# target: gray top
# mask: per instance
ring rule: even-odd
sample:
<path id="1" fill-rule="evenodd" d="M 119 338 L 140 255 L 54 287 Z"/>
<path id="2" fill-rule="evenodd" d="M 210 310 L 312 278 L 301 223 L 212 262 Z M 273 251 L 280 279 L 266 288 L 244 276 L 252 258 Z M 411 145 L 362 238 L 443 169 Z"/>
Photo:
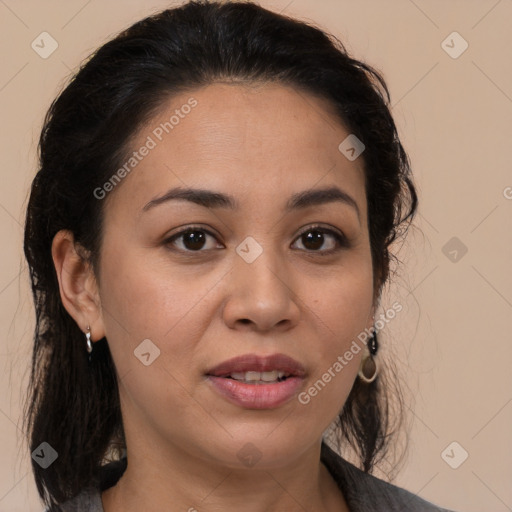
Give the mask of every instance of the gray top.
<path id="1" fill-rule="evenodd" d="M 451 512 L 426 501 L 412 493 L 364 472 L 342 458 L 323 442 L 321 450 L 321 459 L 337 483 L 343 494 L 351 512 Z M 112 462 L 102 467 L 99 487 L 84 489 L 79 495 L 60 506 L 62 512 L 104 512 L 101 499 L 101 492 L 114 485 L 119 479 L 127 467 L 127 461 L 126 457 L 118 461 Z"/>

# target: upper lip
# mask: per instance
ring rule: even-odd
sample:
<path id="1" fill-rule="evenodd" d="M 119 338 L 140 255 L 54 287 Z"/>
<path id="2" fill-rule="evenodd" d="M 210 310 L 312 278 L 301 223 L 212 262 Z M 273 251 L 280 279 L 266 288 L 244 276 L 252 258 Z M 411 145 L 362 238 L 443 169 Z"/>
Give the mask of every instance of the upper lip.
<path id="1" fill-rule="evenodd" d="M 260 372 L 271 371 L 275 370 L 284 372 L 290 375 L 302 377 L 305 375 L 305 369 L 299 362 L 284 354 L 278 353 L 277 354 L 262 356 L 255 354 L 247 354 L 232 358 L 223 362 L 206 372 L 207 375 L 222 377 L 232 373 L 252 371 Z"/>

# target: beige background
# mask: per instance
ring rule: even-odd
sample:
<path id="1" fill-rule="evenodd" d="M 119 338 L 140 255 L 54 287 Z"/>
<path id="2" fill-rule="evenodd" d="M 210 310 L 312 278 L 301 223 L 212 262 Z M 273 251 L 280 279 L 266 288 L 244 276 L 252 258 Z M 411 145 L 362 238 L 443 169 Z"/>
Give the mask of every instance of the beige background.
<path id="1" fill-rule="evenodd" d="M 512 422 L 511 319 L 512 308 L 512 176 L 509 153 L 512 130 L 512 1 L 378 0 L 264 0 L 261 5 L 318 23 L 340 37 L 353 54 L 382 70 L 391 90 L 394 115 L 413 166 L 422 206 L 414 229 L 399 254 L 404 263 L 383 304 L 388 305 L 398 298 L 406 307 L 383 331 L 383 356 L 393 357 L 405 384 L 411 429 L 409 451 L 395 483 L 448 508 L 467 512 L 512 510 L 512 444 L 510 432 Z M 119 1 L 26 1 L 0 0 L 1 69 L 0 73 L 1 143 L 0 235 L 2 242 L 2 263 L 0 273 L 0 454 L 0 512 L 41 511 L 29 466 L 30 454 L 25 446 L 20 425 L 20 398 L 26 384 L 33 325 L 33 313 L 26 266 L 22 256 L 22 227 L 29 187 L 35 171 L 36 144 L 44 113 L 73 68 L 94 49 L 126 25 L 171 3 L 157 0 Z M 48 59 L 42 59 L 30 46 L 43 30 L 49 32 L 60 46 Z M 448 55 L 440 44 L 455 30 L 468 42 L 469 48 L 456 59 Z M 455 470 L 444 461 L 459 462 L 463 448 L 470 456 Z M 452 237 L 458 237 L 457 261 L 452 247 L 442 249 Z M 440 454 L 455 440 L 458 444 L 448 458 Z M 448 40 L 454 51 L 461 48 L 460 42 Z M 469 250 L 461 257 L 461 243 Z"/>

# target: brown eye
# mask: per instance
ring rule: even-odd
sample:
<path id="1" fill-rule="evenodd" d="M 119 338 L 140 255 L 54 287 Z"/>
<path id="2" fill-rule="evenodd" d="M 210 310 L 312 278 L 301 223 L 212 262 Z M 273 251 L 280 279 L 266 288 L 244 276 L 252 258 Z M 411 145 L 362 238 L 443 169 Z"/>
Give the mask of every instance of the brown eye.
<path id="1" fill-rule="evenodd" d="M 209 237 L 215 238 L 213 234 L 202 228 L 196 227 L 192 227 L 175 234 L 164 242 L 167 245 L 176 245 L 177 240 L 181 242 L 177 248 L 182 251 L 189 252 L 205 252 L 203 251 Z M 206 247 L 206 250 L 215 249 L 215 243 L 210 247 Z"/>
<path id="2" fill-rule="evenodd" d="M 302 232 L 298 239 L 300 240 L 305 248 L 308 252 L 317 252 L 321 254 L 330 254 L 348 246 L 346 238 L 341 234 L 333 230 L 319 227 L 311 227 Z M 330 238 L 331 241 L 326 249 L 321 250 L 324 245 L 329 241 Z"/>
<path id="3" fill-rule="evenodd" d="M 192 250 L 198 250 L 202 249 L 205 243 L 206 239 L 204 232 L 199 231 L 195 230 L 196 231 L 191 231 L 184 234 L 182 236 L 183 243 L 186 248 Z"/>
<path id="4" fill-rule="evenodd" d="M 349 246 L 349 245 L 344 235 L 333 230 L 320 227 L 310 227 L 301 233 L 298 238 L 302 243 L 306 252 L 317 253 L 320 255 L 327 255 L 338 251 Z M 200 227 L 190 227 L 173 235 L 164 241 L 165 245 L 172 246 L 178 251 L 185 252 L 205 252 L 219 247 L 212 242 L 208 248 L 208 238 L 216 240 L 216 237 L 209 231 Z"/>

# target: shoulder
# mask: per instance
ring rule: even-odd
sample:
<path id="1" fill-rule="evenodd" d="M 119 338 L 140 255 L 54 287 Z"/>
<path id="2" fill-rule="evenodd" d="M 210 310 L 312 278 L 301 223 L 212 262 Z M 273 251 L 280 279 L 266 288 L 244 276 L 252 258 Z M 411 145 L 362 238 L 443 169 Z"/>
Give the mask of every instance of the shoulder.
<path id="1" fill-rule="evenodd" d="M 323 442 L 322 445 L 322 460 L 338 484 L 344 495 L 351 512 L 381 512 L 385 510 L 389 512 L 395 511 L 422 512 L 452 512 L 431 503 L 408 491 L 364 472 L 341 457 Z"/>

